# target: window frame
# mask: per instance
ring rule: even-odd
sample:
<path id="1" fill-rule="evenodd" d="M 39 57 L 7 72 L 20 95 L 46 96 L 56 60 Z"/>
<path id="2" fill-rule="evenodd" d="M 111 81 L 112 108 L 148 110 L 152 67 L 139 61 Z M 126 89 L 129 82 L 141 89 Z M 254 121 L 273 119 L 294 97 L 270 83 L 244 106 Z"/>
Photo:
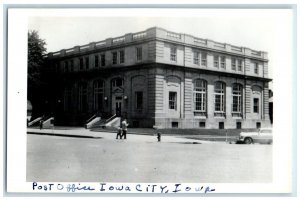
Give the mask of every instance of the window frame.
<path id="1" fill-rule="evenodd" d="M 236 66 L 237 59 L 235 58 L 231 58 L 231 69 L 235 71 L 236 71 L 237 67 L 236 69 L 237 64 Z"/>
<path id="2" fill-rule="evenodd" d="M 220 56 L 220 67 L 224 69 L 226 69 L 226 56 Z"/>
<path id="3" fill-rule="evenodd" d="M 234 83 L 232 86 L 232 113 L 235 114 L 239 114 L 240 116 L 242 115 L 243 101 L 243 87 L 242 85 L 238 83 Z"/>
<path id="4" fill-rule="evenodd" d="M 201 52 L 201 66 L 207 66 L 207 53 L 205 52 Z"/>
<path id="5" fill-rule="evenodd" d="M 101 54 L 100 53 L 100 58 L 101 62 L 100 60 L 101 66 L 102 67 L 106 65 L 105 54 L 105 53 Z"/>
<path id="6" fill-rule="evenodd" d="M 201 79 L 198 79 L 194 80 L 194 85 L 193 89 L 194 101 L 193 100 L 194 106 L 194 111 L 197 112 L 206 112 L 207 108 L 207 83 L 205 80 Z"/>
<path id="7" fill-rule="evenodd" d="M 170 110 L 174 110 L 177 111 L 177 92 L 175 91 L 169 91 L 169 108 Z"/>
<path id="8" fill-rule="evenodd" d="M 254 74 L 259 74 L 259 66 L 257 62 L 254 62 Z"/>
<path id="9" fill-rule="evenodd" d="M 177 47 L 175 46 L 171 46 L 170 49 L 170 60 L 176 62 L 177 60 Z"/>
<path id="10" fill-rule="evenodd" d="M 94 64 L 95 68 L 98 68 L 99 66 L 99 55 L 94 55 Z"/>
<path id="11" fill-rule="evenodd" d="M 124 64 L 125 62 L 125 50 L 120 50 L 119 53 L 119 64 Z"/>
<path id="12" fill-rule="evenodd" d="M 200 53 L 197 51 L 193 51 L 193 64 L 198 65 L 199 65 L 200 57 Z"/>
<path id="13" fill-rule="evenodd" d="M 242 69 L 243 63 L 241 59 L 238 59 L 238 71 L 242 71 L 240 72 L 244 71 Z"/>
<path id="14" fill-rule="evenodd" d="M 253 98 L 253 113 L 255 113 L 259 114 L 259 101 L 260 103 L 259 98 Z"/>
<path id="15" fill-rule="evenodd" d="M 219 58 L 220 56 L 218 55 L 214 55 L 213 58 L 213 65 L 215 68 L 219 68 L 220 67 L 220 63 Z"/>
<path id="16" fill-rule="evenodd" d="M 136 61 L 142 61 L 143 57 L 143 53 L 142 48 L 141 46 L 137 47 L 136 48 Z"/>
<path id="17" fill-rule="evenodd" d="M 112 64 L 114 65 L 118 63 L 118 53 L 119 52 L 115 51 L 113 52 L 112 53 Z"/>
<path id="18" fill-rule="evenodd" d="M 214 107 L 215 115 L 216 113 L 225 115 L 226 111 L 226 84 L 224 82 L 218 81 L 214 83 Z M 220 87 L 221 88 L 217 88 L 218 84 Z"/>
<path id="19" fill-rule="evenodd" d="M 93 92 L 94 98 L 93 96 L 94 100 L 93 98 L 94 106 L 94 110 L 103 110 L 104 104 L 104 98 L 105 86 L 105 82 L 102 80 L 96 80 L 95 82 L 94 80 L 93 87 Z M 99 96 L 101 99 L 101 105 L 99 108 Z M 99 84 L 100 83 L 102 84 Z"/>

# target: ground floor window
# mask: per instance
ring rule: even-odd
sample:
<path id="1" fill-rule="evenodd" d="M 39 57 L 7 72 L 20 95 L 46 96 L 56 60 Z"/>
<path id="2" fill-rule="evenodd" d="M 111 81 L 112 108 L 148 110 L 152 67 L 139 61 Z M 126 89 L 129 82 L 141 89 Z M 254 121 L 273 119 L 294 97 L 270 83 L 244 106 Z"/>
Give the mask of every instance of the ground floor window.
<path id="1" fill-rule="evenodd" d="M 225 84 L 222 82 L 216 82 L 215 85 L 214 93 L 215 99 L 215 115 L 220 116 L 224 116 L 225 114 Z"/>
<path id="2" fill-rule="evenodd" d="M 219 122 L 219 129 L 224 129 L 224 122 Z"/>
<path id="3" fill-rule="evenodd" d="M 233 116 L 242 116 L 242 85 L 238 84 L 234 84 L 232 88 L 232 110 Z"/>
<path id="4" fill-rule="evenodd" d="M 256 124 L 256 128 L 259 129 L 261 128 L 261 122 L 257 122 Z"/>
<path id="5" fill-rule="evenodd" d="M 259 99 L 258 98 L 254 98 L 253 101 L 253 112 L 255 113 L 259 113 Z"/>
<path id="6" fill-rule="evenodd" d="M 204 122 L 199 122 L 199 127 L 201 128 L 205 128 L 206 127 L 206 123 Z"/>
<path id="7" fill-rule="evenodd" d="M 205 80 L 198 79 L 194 81 L 194 92 L 193 90 L 194 96 L 194 110 L 198 112 L 206 112 L 206 104 L 207 84 Z"/>
<path id="8" fill-rule="evenodd" d="M 241 129 L 242 125 L 241 127 L 241 122 L 236 122 L 236 127 L 237 129 Z"/>
<path id="9" fill-rule="evenodd" d="M 143 93 L 142 91 L 139 91 L 135 92 L 135 109 L 140 110 L 144 109 L 143 108 Z"/>
<path id="10" fill-rule="evenodd" d="M 169 92 L 169 109 L 177 110 L 177 92 Z"/>
<path id="11" fill-rule="evenodd" d="M 172 128 L 178 128 L 178 122 L 172 122 Z"/>
<path id="12" fill-rule="evenodd" d="M 94 110 L 102 110 L 103 108 L 104 91 L 104 81 L 98 80 L 100 81 L 95 81 L 94 84 Z"/>

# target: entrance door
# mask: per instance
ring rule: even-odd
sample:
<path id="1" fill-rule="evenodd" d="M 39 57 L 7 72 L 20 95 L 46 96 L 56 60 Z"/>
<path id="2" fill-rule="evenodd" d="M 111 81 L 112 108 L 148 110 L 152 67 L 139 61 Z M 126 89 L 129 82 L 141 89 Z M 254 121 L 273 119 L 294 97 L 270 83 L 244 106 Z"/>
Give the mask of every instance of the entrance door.
<path id="1" fill-rule="evenodd" d="M 116 116 L 120 117 L 122 113 L 122 106 L 123 100 L 121 96 L 117 96 L 116 98 L 115 96 L 115 103 L 114 108 L 115 106 L 114 111 L 116 115 Z"/>

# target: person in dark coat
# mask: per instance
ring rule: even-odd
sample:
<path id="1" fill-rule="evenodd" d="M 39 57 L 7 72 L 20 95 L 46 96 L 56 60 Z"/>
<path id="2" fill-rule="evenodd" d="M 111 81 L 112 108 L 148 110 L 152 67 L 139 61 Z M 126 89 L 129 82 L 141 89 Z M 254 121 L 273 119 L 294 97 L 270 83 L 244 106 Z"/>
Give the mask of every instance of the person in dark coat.
<path id="1" fill-rule="evenodd" d="M 159 132 L 158 131 L 157 136 L 158 142 L 162 141 L 161 140 L 161 133 Z"/>
<path id="2" fill-rule="evenodd" d="M 122 138 L 122 131 L 121 127 L 118 127 L 116 139 L 118 139 L 120 137 L 121 140 Z"/>
<path id="3" fill-rule="evenodd" d="M 42 118 L 39 122 L 39 126 L 40 130 L 43 129 L 43 124 L 44 120 Z"/>

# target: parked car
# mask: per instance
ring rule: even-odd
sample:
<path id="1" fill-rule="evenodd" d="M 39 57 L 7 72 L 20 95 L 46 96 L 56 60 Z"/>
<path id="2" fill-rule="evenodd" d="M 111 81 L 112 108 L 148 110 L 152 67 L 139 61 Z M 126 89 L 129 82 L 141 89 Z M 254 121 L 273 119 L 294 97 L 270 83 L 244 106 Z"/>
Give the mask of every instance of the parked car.
<path id="1" fill-rule="evenodd" d="M 255 143 L 272 144 L 273 142 L 272 128 L 262 128 L 255 132 L 241 132 L 237 141 L 237 143 L 239 143 L 250 144 Z"/>

